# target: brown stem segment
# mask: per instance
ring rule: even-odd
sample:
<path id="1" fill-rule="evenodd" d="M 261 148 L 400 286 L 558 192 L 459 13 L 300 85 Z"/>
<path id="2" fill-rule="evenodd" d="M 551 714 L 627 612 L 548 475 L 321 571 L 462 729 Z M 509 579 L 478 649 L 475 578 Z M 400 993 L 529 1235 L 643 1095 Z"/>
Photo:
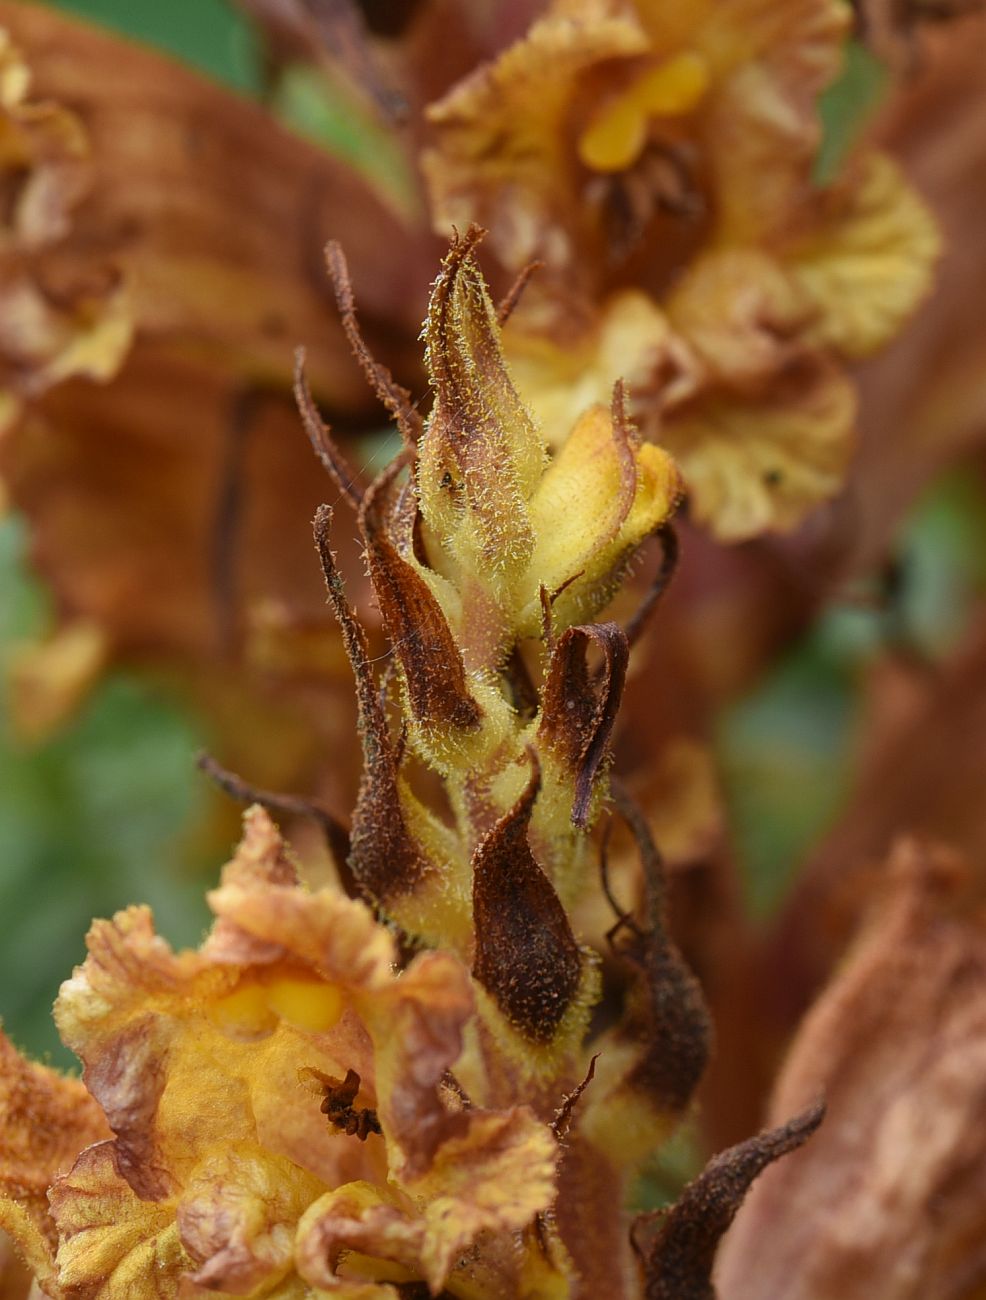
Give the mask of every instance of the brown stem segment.
<path id="1" fill-rule="evenodd" d="M 343 887 L 351 897 L 358 893 L 348 865 L 350 839 L 348 831 L 330 812 L 303 797 L 269 791 L 252 785 L 219 764 L 215 758 L 206 752 L 197 755 L 196 764 L 215 784 L 233 799 L 246 805 L 257 803 L 271 812 L 308 818 L 317 822 L 322 830 L 331 853 Z"/>

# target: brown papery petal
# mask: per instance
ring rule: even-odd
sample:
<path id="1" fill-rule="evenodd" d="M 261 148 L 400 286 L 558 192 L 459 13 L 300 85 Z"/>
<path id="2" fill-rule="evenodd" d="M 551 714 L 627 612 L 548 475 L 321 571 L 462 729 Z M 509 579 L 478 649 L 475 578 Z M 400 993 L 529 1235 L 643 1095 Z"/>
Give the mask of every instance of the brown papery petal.
<path id="1" fill-rule="evenodd" d="M 477 949 L 472 973 L 493 997 L 506 1019 L 533 1042 L 549 1042 L 580 987 L 581 955 L 566 914 L 553 887 L 531 853 L 526 834 L 540 785 L 540 772 L 536 766 L 524 793 L 481 843 L 473 857 L 473 903 Z"/>
<path id="2" fill-rule="evenodd" d="M 46 1191 L 55 1176 L 68 1170 L 80 1149 L 108 1135 L 109 1131 L 100 1108 L 79 1080 L 61 1076 L 55 1070 L 27 1061 L 0 1031 L 0 1229 L 7 1230 L 37 1274 L 45 1268 L 47 1254 L 55 1240 L 55 1229 L 50 1217 Z M 0 1262 L 0 1294 L 5 1295 L 6 1272 L 5 1261 Z"/>
<path id="3" fill-rule="evenodd" d="M 571 816 L 572 823 L 583 830 L 587 826 L 594 781 L 605 756 L 622 695 L 628 659 L 628 640 L 618 624 L 608 623 L 569 628 L 558 641 L 551 658 L 544 695 L 539 736 L 560 750 L 575 775 L 575 795 Z M 596 696 L 586 661 L 587 648 L 593 643 L 603 652 L 604 662 Z"/>
<path id="4" fill-rule="evenodd" d="M 784 1066 L 770 1109 L 777 1115 L 823 1089 L 829 1102 L 826 1124 L 809 1148 L 765 1175 L 745 1205 L 724 1245 L 716 1276 L 728 1300 L 966 1300 L 982 1294 L 986 1276 L 986 932 L 981 911 L 967 916 L 969 873 L 954 853 L 912 839 L 898 843 L 884 871 L 890 895 L 803 1023 Z"/>
<path id="5" fill-rule="evenodd" d="M 40 6 L 1 2 L 0 16 L 32 68 L 34 96 L 71 105 L 89 132 L 92 182 L 62 248 L 63 261 L 79 274 L 109 262 L 131 285 L 137 333 L 191 339 L 242 375 L 287 378 L 296 341 L 332 338 L 314 360 L 316 387 L 330 390 L 341 408 L 364 406 L 364 392 L 323 290 L 321 247 L 328 234 L 345 239 L 367 310 L 410 323 L 420 308 L 407 291 L 415 260 L 403 254 L 385 271 L 383 261 L 404 244 L 402 228 L 365 182 L 326 153 L 281 128 L 260 107 L 226 91 L 171 59 Z"/>

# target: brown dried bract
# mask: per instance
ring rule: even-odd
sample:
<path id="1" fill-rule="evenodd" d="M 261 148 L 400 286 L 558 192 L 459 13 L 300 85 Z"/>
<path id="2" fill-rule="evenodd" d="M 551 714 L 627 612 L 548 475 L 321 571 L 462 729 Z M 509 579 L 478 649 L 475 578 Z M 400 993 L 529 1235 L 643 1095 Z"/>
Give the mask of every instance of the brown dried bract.
<path id="1" fill-rule="evenodd" d="M 621 786 L 613 782 L 613 798 L 620 815 L 627 824 L 636 842 L 644 877 L 649 919 L 645 931 L 632 922 L 626 928 L 627 936 L 616 948 L 617 953 L 630 962 L 638 974 L 639 995 L 624 1025 L 624 1033 L 643 1042 L 645 1050 L 627 1078 L 627 1084 L 646 1093 L 660 1109 L 680 1114 L 691 1100 L 707 1064 L 711 1048 L 712 1028 L 701 987 L 668 934 L 663 863 L 643 814 Z"/>
<path id="2" fill-rule="evenodd" d="M 403 458 L 397 458 L 367 490 L 358 518 L 366 546 L 371 580 L 395 654 L 401 663 L 414 720 L 425 729 L 450 727 L 456 730 L 475 730 L 480 720 L 480 708 L 468 690 L 462 656 L 439 603 L 420 574 L 402 557 L 388 534 L 388 496 L 394 480 L 403 467 Z"/>
<path id="3" fill-rule="evenodd" d="M 629 651 L 626 635 L 614 622 L 568 628 L 558 641 L 551 656 L 544 693 L 539 737 L 560 751 L 575 777 L 575 793 L 571 816 L 572 823 L 583 831 L 587 826 L 595 779 L 606 756 L 624 685 Z M 586 655 L 591 643 L 603 652 L 604 662 L 598 681 L 594 681 L 588 669 Z"/>
<path id="4" fill-rule="evenodd" d="M 955 853 L 906 839 L 896 846 L 883 873 L 889 892 L 850 955 L 802 1024 L 780 1077 L 771 1106 L 773 1115 L 787 1112 L 821 1090 L 829 1102 L 826 1122 L 815 1143 L 765 1176 L 752 1193 L 724 1246 L 717 1275 L 729 1300 L 955 1300 L 980 1294 L 986 1281 L 986 930 L 980 909 L 970 910 L 967 892 L 970 875 Z"/>
<path id="5" fill-rule="evenodd" d="M 377 903 L 410 890 L 425 872 L 428 867 L 406 827 L 400 804 L 397 760 L 370 665 L 365 633 L 348 604 L 330 547 L 328 534 L 332 515 L 329 506 L 321 506 L 314 521 L 315 536 L 331 605 L 342 632 L 344 644 L 355 676 L 364 768 L 351 831 L 350 869 L 359 888 Z"/>
<path id="6" fill-rule="evenodd" d="M 540 770 L 536 766 L 524 794 L 478 846 L 472 861 L 476 947 L 473 975 L 489 992 L 508 1021 L 533 1042 L 549 1042 L 580 988 L 582 958 L 567 916 L 552 885 L 532 855 L 526 835 L 540 786 Z"/>

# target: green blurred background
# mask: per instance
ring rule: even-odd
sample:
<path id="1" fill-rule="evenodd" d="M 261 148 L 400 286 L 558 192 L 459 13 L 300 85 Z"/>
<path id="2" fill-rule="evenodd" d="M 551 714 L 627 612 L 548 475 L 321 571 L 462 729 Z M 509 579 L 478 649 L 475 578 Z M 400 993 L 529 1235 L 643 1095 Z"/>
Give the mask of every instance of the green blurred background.
<path id="1" fill-rule="evenodd" d="M 207 921 L 202 889 L 221 865 L 197 831 L 205 815 L 206 792 L 193 760 L 202 740 L 196 720 L 137 680 L 119 674 L 101 684 L 72 725 L 40 749 L 17 747 L 5 713 L 0 716 L 0 1001 L 8 1033 L 33 1055 L 69 1064 L 51 1025 L 50 1008 L 59 983 L 83 955 L 83 938 L 91 918 L 139 901 L 153 905 L 160 930 L 175 944 L 196 943 Z M 980 489 L 954 475 L 932 486 L 910 521 L 898 549 L 903 583 L 891 611 L 848 605 L 835 608 L 759 689 L 721 719 L 717 742 L 751 909 L 767 917 L 807 848 L 835 818 L 851 782 L 861 672 L 889 637 L 904 634 L 916 648 L 936 656 L 954 643 L 986 581 L 984 506 Z M 247 22 L 218 0 L 63 0 L 62 6 L 169 50 L 248 95 L 258 92 L 260 58 Z M 25 531 L 18 518 L 0 520 L 0 669 L 24 639 L 44 633 L 49 614 L 46 596 L 25 570 Z M 824 98 L 826 134 L 818 175 L 829 176 L 881 91 L 882 75 L 868 55 L 853 47 L 842 79 Z M 367 146 L 323 100 L 313 113 L 301 85 L 282 107 L 331 148 L 365 156 Z"/>

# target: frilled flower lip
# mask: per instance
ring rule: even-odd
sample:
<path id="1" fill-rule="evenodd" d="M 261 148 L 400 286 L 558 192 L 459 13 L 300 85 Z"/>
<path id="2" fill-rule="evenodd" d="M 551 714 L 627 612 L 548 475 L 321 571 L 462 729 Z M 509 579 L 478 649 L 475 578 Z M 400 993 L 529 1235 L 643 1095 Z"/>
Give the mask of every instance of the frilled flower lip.
<path id="1" fill-rule="evenodd" d="M 673 211 L 670 240 L 677 271 L 682 259 L 673 227 L 694 224 L 694 211 L 687 204 L 674 211 L 668 173 L 675 166 L 707 195 L 702 205 L 712 214 L 705 234 L 712 241 L 752 243 L 778 236 L 803 194 L 820 133 L 815 98 L 837 73 L 849 17 L 838 0 L 796 0 L 792 3 L 671 6 L 656 0 L 555 0 L 525 36 L 429 107 L 433 143 L 422 159 L 439 228 L 448 231 L 473 219 L 489 227 L 497 254 L 514 269 L 536 256 L 556 270 L 565 268 L 596 297 L 607 281 L 607 263 L 622 260 L 663 209 Z M 623 207 L 645 204 L 636 233 L 621 253 L 608 229 L 602 177 L 621 176 Z M 649 130 L 664 144 L 664 166 L 642 165 Z M 595 163 L 591 140 L 607 122 L 609 161 Z M 618 139 L 639 134 L 635 147 L 622 157 Z M 647 261 L 661 260 L 660 238 Z"/>

